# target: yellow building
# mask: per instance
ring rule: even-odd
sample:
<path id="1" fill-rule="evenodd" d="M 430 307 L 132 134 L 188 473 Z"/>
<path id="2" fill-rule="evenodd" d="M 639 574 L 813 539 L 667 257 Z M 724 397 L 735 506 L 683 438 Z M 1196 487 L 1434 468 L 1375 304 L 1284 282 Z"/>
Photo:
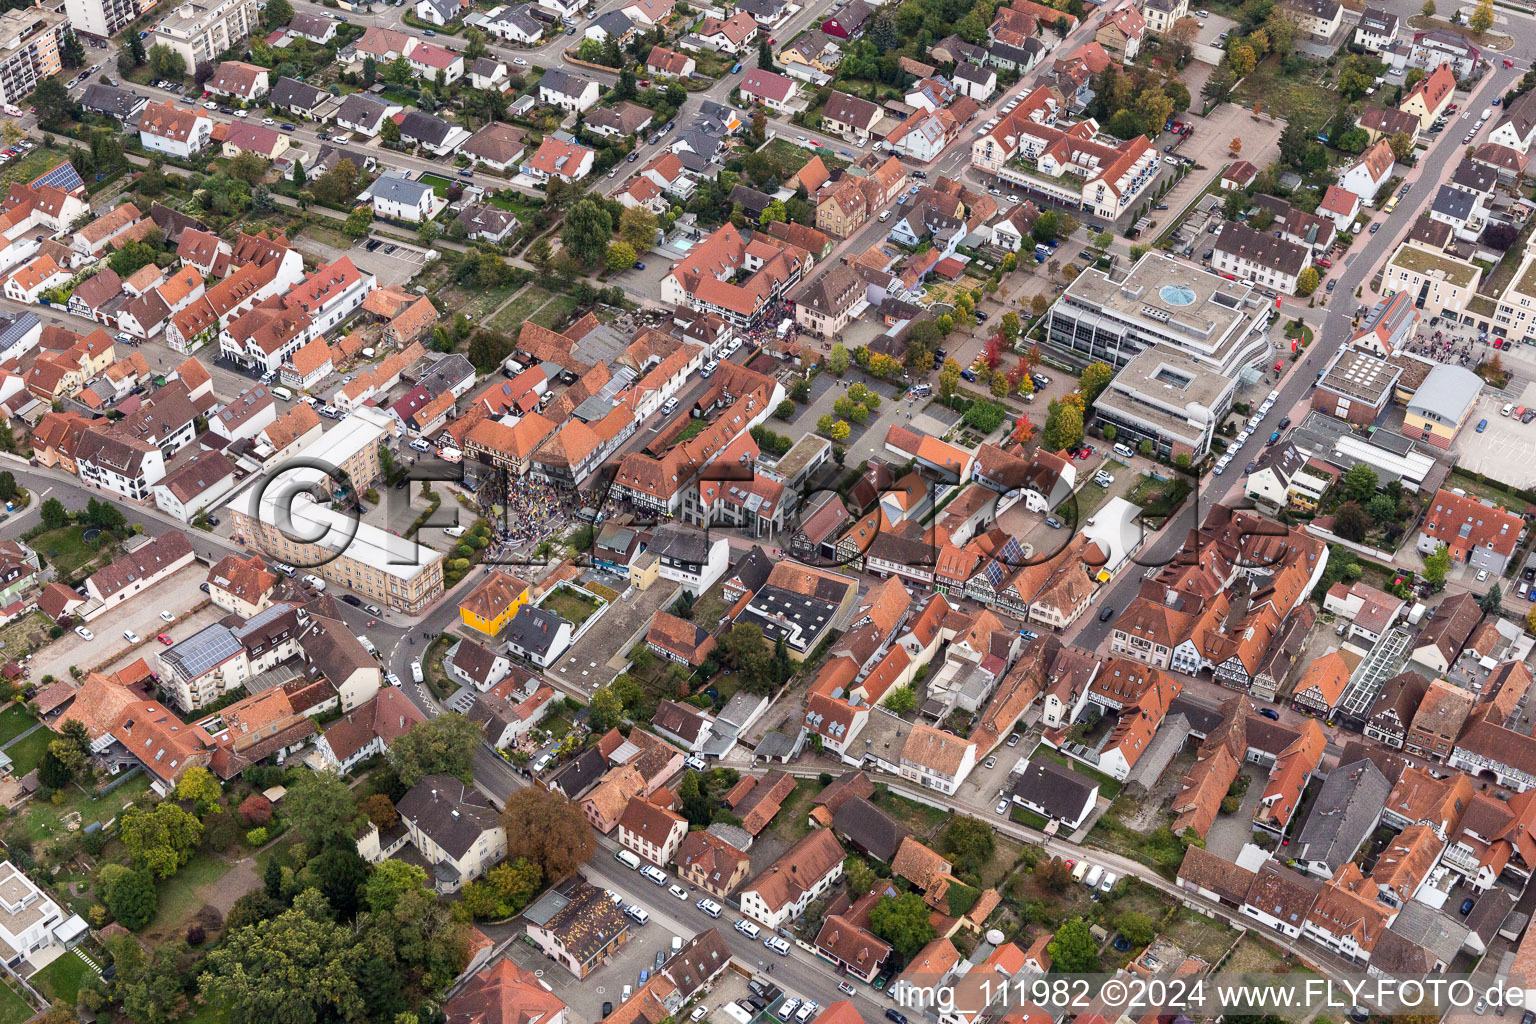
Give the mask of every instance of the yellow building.
<path id="1" fill-rule="evenodd" d="M 1448 313 L 1462 314 L 1474 296 L 1483 270 L 1477 264 L 1445 254 L 1411 240 L 1404 243 L 1384 268 L 1381 294 L 1405 291 L 1414 297 L 1414 304 L 1426 318 Z"/>
<path id="2" fill-rule="evenodd" d="M 655 556 L 647 552 L 640 552 L 629 562 L 628 573 L 630 582 L 644 592 L 660 579 L 660 560 Z"/>
<path id="3" fill-rule="evenodd" d="M 496 570 L 460 603 L 461 623 L 490 637 L 495 637 L 530 600 L 528 588 L 521 580 Z"/>

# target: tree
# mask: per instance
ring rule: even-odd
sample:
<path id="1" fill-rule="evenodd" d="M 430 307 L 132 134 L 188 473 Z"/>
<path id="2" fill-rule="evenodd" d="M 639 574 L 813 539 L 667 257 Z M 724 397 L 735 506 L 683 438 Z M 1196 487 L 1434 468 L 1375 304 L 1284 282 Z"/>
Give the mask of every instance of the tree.
<path id="1" fill-rule="evenodd" d="M 851 854 L 844 860 L 844 872 L 847 879 L 849 892 L 856 897 L 872 892 L 878 883 L 878 877 L 863 858 Z"/>
<path id="2" fill-rule="evenodd" d="M 176 800 L 191 800 L 200 811 L 217 804 L 222 794 L 222 788 L 215 776 L 204 767 L 194 766 L 186 771 L 175 788 L 174 795 Z"/>
<path id="3" fill-rule="evenodd" d="M 42 80 L 29 98 L 31 104 L 36 108 L 39 126 L 46 128 L 56 128 L 75 118 L 79 111 L 79 107 L 57 77 L 49 77 Z"/>
<path id="4" fill-rule="evenodd" d="M 1083 420 L 1081 410 L 1069 404 L 1056 400 L 1050 403 L 1048 415 L 1041 437 L 1042 444 L 1050 451 L 1068 450 L 1075 448 L 1081 443 L 1083 436 Z"/>
<path id="5" fill-rule="evenodd" d="M 1187 16 L 1176 20 L 1164 36 L 1163 43 L 1168 58 L 1176 64 L 1183 60 L 1187 60 L 1192 53 L 1192 48 L 1198 36 L 1200 23 L 1195 18 Z"/>
<path id="6" fill-rule="evenodd" d="M 419 723 L 394 740 L 388 750 L 387 759 L 405 788 L 412 787 L 428 775 L 448 774 L 468 784 L 473 778 L 472 760 L 483 739 L 479 725 L 460 713 L 448 712 Z"/>
<path id="7" fill-rule="evenodd" d="M 589 196 L 577 202 L 567 215 L 561 238 L 566 250 L 583 263 L 592 266 L 602 260 L 613 234 L 613 223 L 607 208 L 599 199 Z"/>
<path id="8" fill-rule="evenodd" d="M 329 907 L 319 891 L 311 889 L 299 894 L 292 907 L 273 918 L 234 931 L 205 958 L 199 986 L 204 1000 L 221 1005 L 230 1024 L 269 1024 L 331 1020 L 355 1021 L 365 1019 L 364 997 L 358 983 L 367 958 L 348 928 L 331 920 Z"/>
<path id="9" fill-rule="evenodd" d="M 870 921 L 872 933 L 888 942 L 904 958 L 912 957 L 935 937 L 935 930 L 930 920 L 930 912 L 921 895 L 915 892 L 907 892 L 897 896 L 883 896 L 870 910 Z"/>
<path id="10" fill-rule="evenodd" d="M 977 819 L 958 815 L 951 818 L 943 834 L 942 841 L 943 848 L 960 874 L 978 873 L 991 858 L 995 849 L 995 841 L 990 825 Z"/>
<path id="11" fill-rule="evenodd" d="M 1233 72 L 1239 75 L 1245 75 L 1250 73 L 1256 68 L 1257 56 L 1253 47 L 1246 43 L 1240 43 L 1229 50 L 1226 56 L 1226 60 Z"/>
<path id="12" fill-rule="evenodd" d="M 175 803 L 163 801 L 150 808 L 135 806 L 124 813 L 120 827 L 120 839 L 138 867 L 152 871 L 158 878 L 168 878 L 189 860 L 203 832 L 203 824 Z"/>
<path id="13" fill-rule="evenodd" d="M 1379 486 L 1379 478 L 1374 469 L 1368 464 L 1363 462 L 1357 464 L 1344 474 L 1341 480 L 1344 492 L 1349 500 L 1365 503 L 1375 494 Z"/>
<path id="14" fill-rule="evenodd" d="M 133 66 L 143 66 L 147 59 L 143 42 L 135 33 L 129 33 L 129 56 Z"/>
<path id="15" fill-rule="evenodd" d="M 274 29 L 289 25 L 294 15 L 294 10 L 289 0 L 267 0 L 267 5 L 264 12 L 266 27 Z"/>
<path id="16" fill-rule="evenodd" d="M 534 787 L 515 790 L 507 800 L 502 819 L 507 831 L 508 843 L 507 859 L 514 860 L 521 857 L 538 866 L 551 882 L 565 878 L 590 857 L 596 846 L 591 827 L 578 805 L 560 795 Z"/>
<path id="17" fill-rule="evenodd" d="M 1501 589 L 1498 584 L 1494 582 L 1483 596 L 1477 599 L 1478 605 L 1485 614 L 1496 617 L 1500 614 L 1502 608 Z"/>
<path id="18" fill-rule="evenodd" d="M 1340 70 L 1337 84 L 1340 94 L 1347 100 L 1355 100 L 1362 96 L 1374 83 L 1375 61 L 1362 56 L 1348 58 Z"/>
<path id="19" fill-rule="evenodd" d="M 1113 378 L 1114 372 L 1112 368 L 1103 362 L 1097 361 L 1086 366 L 1080 375 L 1079 384 L 1084 401 L 1087 405 L 1091 406 Z"/>
<path id="20" fill-rule="evenodd" d="M 103 904 L 115 920 L 126 928 L 136 931 L 150 922 L 158 908 L 158 895 L 153 875 L 148 870 L 135 870 L 119 864 L 107 864 L 101 870 L 98 881 Z"/>
<path id="21" fill-rule="evenodd" d="M 608 245 L 604 258 L 605 265 L 608 271 L 615 272 L 626 270 L 632 268 L 638 260 L 634 249 L 629 243 L 622 241 L 615 241 Z"/>
<path id="22" fill-rule="evenodd" d="M 1491 29 L 1494 23 L 1494 14 L 1491 0 L 1480 0 L 1468 21 L 1469 28 L 1480 35 Z"/>
<path id="23" fill-rule="evenodd" d="M 319 882 L 321 892 L 340 919 L 349 920 L 355 916 L 359 908 L 359 890 L 368 878 L 368 865 L 356 851 L 355 844 L 329 846 L 306 866 L 306 872 L 312 873 Z"/>
<path id="24" fill-rule="evenodd" d="M 371 230 L 373 216 L 372 209 L 367 206 L 360 206 L 352 211 L 346 219 L 342 227 L 342 232 L 352 238 L 357 239 L 364 238 Z"/>
<path id="25" fill-rule="evenodd" d="M 158 76 L 163 78 L 180 79 L 185 77 L 187 70 L 186 60 L 181 53 L 163 44 L 156 44 L 149 49 L 147 57 L 150 68 Z"/>
<path id="26" fill-rule="evenodd" d="M 761 627 L 752 623 L 738 622 L 720 638 L 719 645 L 720 656 L 729 665 L 737 670 L 753 690 L 764 692 L 772 686 L 771 667 L 771 653 L 765 642 Z M 827 433 L 836 435 L 836 422 Z"/>
<path id="27" fill-rule="evenodd" d="M 1371 522 L 1363 506 L 1358 501 L 1346 501 L 1335 511 L 1333 532 L 1345 540 L 1357 542 L 1364 540 L 1371 526 Z"/>
<path id="28" fill-rule="evenodd" d="M 1036 220 L 1031 229 L 1031 235 L 1037 243 L 1047 244 L 1055 239 L 1058 232 L 1059 214 L 1053 210 L 1045 210 Z"/>
<path id="29" fill-rule="evenodd" d="M 1044 888 L 1053 892 L 1064 892 L 1072 880 L 1072 867 L 1065 861 L 1058 857 L 1053 857 L 1048 860 L 1037 863 L 1033 871 L 1038 883 Z"/>
<path id="30" fill-rule="evenodd" d="M 63 67 L 71 69 L 80 67 L 85 63 L 86 57 L 85 47 L 72 30 L 65 34 L 60 51 L 60 57 Z"/>
<path id="31" fill-rule="evenodd" d="M 832 345 L 825 360 L 826 368 L 837 377 L 842 377 L 848 370 L 851 360 L 850 354 L 842 342 L 837 342 Z"/>
<path id="32" fill-rule="evenodd" d="M 909 684 L 892 688 L 886 695 L 883 702 L 886 707 L 898 715 L 905 715 L 911 712 L 916 706 L 917 701 L 915 692 Z"/>
<path id="33" fill-rule="evenodd" d="M 1450 567 L 1450 558 L 1447 545 L 1441 543 L 1432 554 L 1425 556 L 1424 561 L 1423 578 L 1437 590 L 1443 587 Z"/>
<path id="34" fill-rule="evenodd" d="M 390 118 L 384 118 L 381 123 L 380 138 L 383 143 L 398 146 L 402 138 L 399 125 Z"/>
<path id="35" fill-rule="evenodd" d="M 589 707 L 589 724 L 595 732 L 603 733 L 618 726 L 624 720 L 624 706 L 610 686 L 603 686 L 594 691 Z"/>
<path id="36" fill-rule="evenodd" d="M 1421 14 L 1427 19 L 1433 18 L 1437 9 L 1434 0 L 1426 0 L 1421 7 Z"/>
<path id="37" fill-rule="evenodd" d="M 638 206 L 624 209 L 620 216 L 618 230 L 620 237 L 638 253 L 648 251 L 655 242 L 658 222 L 655 214 L 645 207 Z"/>
<path id="38" fill-rule="evenodd" d="M 1061 925 L 1046 948 L 1054 963 L 1054 969 L 1061 973 L 1091 973 L 1099 967 L 1098 946 L 1091 933 L 1090 926 L 1080 917 L 1074 917 Z"/>
<path id="39" fill-rule="evenodd" d="M 942 399 L 947 400 L 953 397 L 959 389 L 962 369 L 955 358 L 951 357 L 946 359 L 941 369 L 939 377 L 939 394 Z"/>
<path id="40" fill-rule="evenodd" d="M 1305 297 L 1313 293 L 1320 283 L 1320 276 L 1316 267 L 1309 265 L 1302 270 L 1298 276 L 1296 292 L 1299 296 Z"/>
<path id="41" fill-rule="evenodd" d="M 757 65 L 759 69 L 773 71 L 775 66 L 773 59 L 771 47 L 765 36 L 759 38 L 758 48 Z"/>
<path id="42" fill-rule="evenodd" d="M 1015 343 L 1021 331 L 1021 322 L 1017 313 L 1011 310 L 1004 313 L 1000 319 L 999 326 L 1000 334 L 1010 348 Z"/>
<path id="43" fill-rule="evenodd" d="M 357 808 L 351 790 L 334 771 L 307 771 L 298 774 L 284 797 L 284 808 L 290 827 L 304 840 L 312 852 L 317 852 L 325 846 L 352 839 Z"/>
<path id="44" fill-rule="evenodd" d="M 1115 921 L 1115 927 L 1133 946 L 1144 947 L 1152 941 L 1156 933 L 1155 927 L 1150 918 L 1139 912 L 1129 911 L 1119 915 Z"/>

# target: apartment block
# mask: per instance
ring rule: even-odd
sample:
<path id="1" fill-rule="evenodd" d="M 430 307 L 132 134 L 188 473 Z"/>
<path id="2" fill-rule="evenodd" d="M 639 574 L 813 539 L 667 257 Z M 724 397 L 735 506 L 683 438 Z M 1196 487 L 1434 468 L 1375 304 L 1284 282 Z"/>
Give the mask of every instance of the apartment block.
<path id="1" fill-rule="evenodd" d="M 62 71 L 60 51 L 65 36 L 69 31 L 67 15 L 39 6 L 9 11 L 0 14 L 0 101 L 20 105 L 43 79 Z"/>
<path id="2" fill-rule="evenodd" d="M 222 0 L 216 3 L 204 3 L 193 0 L 166 14 L 156 31 L 144 42 L 148 45 L 163 44 L 182 55 L 190 69 L 202 61 L 211 61 L 239 41 L 251 35 L 258 23 L 256 3 L 252 0 Z"/>

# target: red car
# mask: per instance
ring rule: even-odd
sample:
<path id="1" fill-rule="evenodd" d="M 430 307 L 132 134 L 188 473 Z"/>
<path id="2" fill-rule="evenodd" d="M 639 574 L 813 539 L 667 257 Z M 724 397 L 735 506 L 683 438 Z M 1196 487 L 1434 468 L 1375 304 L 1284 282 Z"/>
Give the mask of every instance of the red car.
<path id="1" fill-rule="evenodd" d="M 1086 449 L 1081 449 L 1076 453 L 1076 457 L 1080 460 L 1087 460 L 1092 453 Z"/>
<path id="2" fill-rule="evenodd" d="M 161 633 L 157 635 L 157 640 L 164 645 L 171 645 L 175 643 L 172 637 L 165 633 Z"/>
<path id="3" fill-rule="evenodd" d="M 1505 58 L 1502 63 L 1504 68 L 1511 68 L 1514 66 L 1514 62 L 1511 59 Z"/>

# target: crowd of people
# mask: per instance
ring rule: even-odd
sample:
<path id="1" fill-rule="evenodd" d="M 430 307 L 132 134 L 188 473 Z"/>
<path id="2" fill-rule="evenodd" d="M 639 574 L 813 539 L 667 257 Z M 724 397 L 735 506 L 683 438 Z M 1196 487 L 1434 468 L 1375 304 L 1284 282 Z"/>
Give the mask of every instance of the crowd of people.
<path id="1" fill-rule="evenodd" d="M 1474 368 L 1489 359 L 1497 350 L 1490 343 L 1485 332 L 1479 336 L 1449 334 L 1437 329 L 1431 337 L 1421 333 L 1407 347 L 1408 352 L 1428 359 L 1446 364 Z"/>
<path id="2" fill-rule="evenodd" d="M 570 525 L 580 502 L 573 494 L 527 476 L 509 478 L 506 494 L 492 497 L 482 491 L 482 506 L 488 502 L 504 504 L 504 513 L 496 519 L 497 533 L 492 545 L 492 558 L 529 545 L 536 545 L 556 537 Z M 486 508 L 487 515 L 493 510 Z"/>

